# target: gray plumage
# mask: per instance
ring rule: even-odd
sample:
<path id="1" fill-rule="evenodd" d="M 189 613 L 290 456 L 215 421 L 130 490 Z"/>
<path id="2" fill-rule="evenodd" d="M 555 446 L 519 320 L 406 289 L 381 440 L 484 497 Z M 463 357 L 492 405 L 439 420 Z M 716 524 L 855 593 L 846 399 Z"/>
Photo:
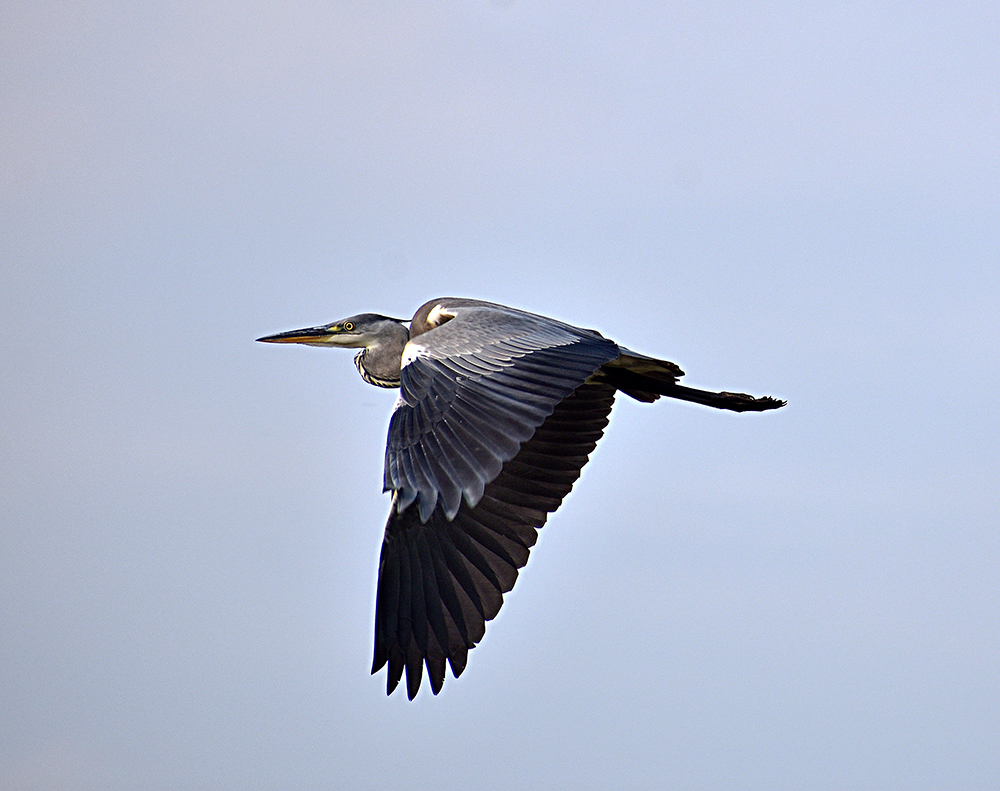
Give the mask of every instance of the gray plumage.
<path id="1" fill-rule="evenodd" d="M 548 515 L 560 506 L 602 435 L 617 391 L 648 403 L 663 395 L 732 411 L 762 411 L 781 407 L 786 402 L 736 393 L 702 391 L 677 384 L 684 372 L 674 363 L 634 353 L 592 331 L 508 307 L 471 299 L 441 298 L 424 304 L 409 323 L 376 314 L 361 314 L 335 323 L 262 337 L 261 341 L 362 348 L 354 362 L 367 383 L 402 388 L 390 421 L 384 468 L 384 489 L 394 494 L 379 564 L 373 673 L 388 664 L 387 692 L 392 693 L 405 672 L 409 698 L 415 697 L 425 665 L 435 694 L 442 688 L 447 662 L 457 678 L 466 666 L 468 652 L 484 635 L 486 622 L 495 616 Z"/>

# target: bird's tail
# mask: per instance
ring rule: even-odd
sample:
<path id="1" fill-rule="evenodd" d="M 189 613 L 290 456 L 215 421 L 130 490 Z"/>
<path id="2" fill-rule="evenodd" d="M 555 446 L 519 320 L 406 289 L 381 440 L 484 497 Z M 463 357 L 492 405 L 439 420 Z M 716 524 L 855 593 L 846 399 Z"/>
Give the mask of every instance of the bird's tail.
<path id="1" fill-rule="evenodd" d="M 763 411 L 783 407 L 787 402 L 769 396 L 757 397 L 742 393 L 706 391 L 681 385 L 676 380 L 685 374 L 675 363 L 645 356 L 624 350 L 619 357 L 603 366 L 602 371 L 609 381 L 625 394 L 644 402 L 651 402 L 662 396 L 683 400 L 715 408 L 739 412 L 750 411 Z"/>

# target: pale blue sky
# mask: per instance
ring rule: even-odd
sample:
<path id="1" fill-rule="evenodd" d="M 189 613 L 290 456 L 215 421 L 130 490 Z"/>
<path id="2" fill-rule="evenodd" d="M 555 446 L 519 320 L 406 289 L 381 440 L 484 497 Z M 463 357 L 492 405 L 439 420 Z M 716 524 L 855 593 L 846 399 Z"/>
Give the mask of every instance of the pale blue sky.
<path id="1" fill-rule="evenodd" d="M 401 2 L 13 2 L 0 11 L 0 260 L 3 294 L 0 586 L 0 790 L 263 789 L 990 789 L 1000 774 L 1000 634 L 998 438 L 1000 259 L 1000 15 L 996 3 L 822 3 Z M 492 299 L 597 329 L 628 347 L 679 362 L 691 385 L 787 397 L 785 411 L 736 416 L 673 401 L 644 406 L 622 399 L 582 481 L 542 532 L 527 568 L 460 679 L 411 703 L 369 674 L 377 556 L 388 502 L 380 493 L 385 430 L 394 395 L 363 384 L 345 352 L 255 345 L 256 336 L 371 311 L 403 316 L 440 294 Z"/>

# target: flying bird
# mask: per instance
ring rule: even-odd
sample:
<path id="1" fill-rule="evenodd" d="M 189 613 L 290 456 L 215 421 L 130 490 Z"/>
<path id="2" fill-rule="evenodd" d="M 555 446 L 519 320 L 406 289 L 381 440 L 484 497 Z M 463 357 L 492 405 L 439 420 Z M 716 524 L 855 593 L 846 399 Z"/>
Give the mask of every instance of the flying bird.
<path id="1" fill-rule="evenodd" d="M 384 489 L 393 495 L 381 551 L 377 584 L 373 674 L 388 664 L 387 694 L 393 693 L 405 672 L 408 698 L 416 697 L 425 665 L 434 695 L 441 691 L 448 663 L 456 679 L 465 669 L 469 652 L 484 636 L 486 622 L 495 617 L 548 516 L 566 497 L 603 433 L 617 391 L 645 403 L 664 396 L 737 412 L 777 409 L 787 402 L 773 398 L 695 389 L 677 383 L 683 372 L 675 363 L 638 354 L 590 330 L 506 306 L 466 298 L 439 298 L 422 305 L 409 322 L 368 312 L 328 324 L 269 335 L 258 341 L 360 349 L 354 360 L 362 379 L 375 386 L 401 389 L 390 420 L 384 467 Z"/>

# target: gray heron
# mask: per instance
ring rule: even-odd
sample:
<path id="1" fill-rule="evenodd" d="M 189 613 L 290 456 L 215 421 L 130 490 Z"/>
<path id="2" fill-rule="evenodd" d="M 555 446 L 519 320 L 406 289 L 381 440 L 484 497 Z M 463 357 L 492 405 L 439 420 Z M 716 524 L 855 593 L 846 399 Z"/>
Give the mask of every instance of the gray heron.
<path id="1" fill-rule="evenodd" d="M 457 679 L 466 667 L 469 652 L 484 636 L 486 622 L 495 617 L 529 555 L 539 530 L 568 494 L 604 430 L 617 391 L 646 403 L 664 396 L 737 412 L 770 410 L 784 406 L 785 401 L 739 393 L 703 391 L 678 384 L 683 372 L 675 363 L 633 352 L 590 330 L 506 306 L 465 298 L 438 298 L 423 305 L 409 322 L 368 312 L 328 324 L 269 335 L 258 341 L 361 349 L 354 362 L 366 383 L 401 390 L 390 420 L 384 466 L 384 489 L 393 495 L 381 550 L 377 583 L 373 674 L 388 664 L 387 695 L 392 693 L 405 673 L 408 698 L 416 697 L 425 665 L 434 695 L 441 691 L 448 664 Z"/>

